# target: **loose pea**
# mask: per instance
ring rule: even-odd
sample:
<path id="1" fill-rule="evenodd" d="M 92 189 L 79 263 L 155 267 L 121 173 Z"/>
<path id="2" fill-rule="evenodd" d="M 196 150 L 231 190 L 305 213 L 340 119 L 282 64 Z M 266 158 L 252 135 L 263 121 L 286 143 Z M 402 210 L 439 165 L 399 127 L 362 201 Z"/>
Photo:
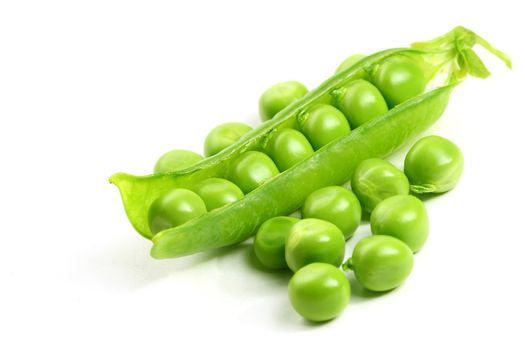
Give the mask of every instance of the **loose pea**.
<path id="1" fill-rule="evenodd" d="M 409 275 L 413 266 L 413 254 L 409 247 L 404 243 L 398 239 L 390 236 L 374 235 L 360 240 L 355 247 L 351 258 L 345 263 L 345 267 L 353 270 L 358 281 L 362 285 L 367 289 L 378 292 L 391 290 L 401 285 Z"/>
<path id="2" fill-rule="evenodd" d="M 299 221 L 299 218 L 284 216 L 279 216 L 270 219 L 264 222 L 257 231 L 254 242 L 254 253 L 263 266 L 270 269 L 280 269 L 287 268 L 285 257 L 285 241 L 289 234 L 293 225 Z"/>
<path id="3" fill-rule="evenodd" d="M 291 279 L 288 286 L 288 292 L 290 301 L 293 307 L 301 316 L 310 321 L 319 322 L 331 320 L 341 314 L 348 304 L 351 296 L 351 289 L 350 284 L 344 273 L 340 270 L 332 265 L 324 263 L 312 263 L 298 270 Z"/>
<path id="4" fill-rule="evenodd" d="M 194 187 L 194 191 L 201 197 L 205 204 L 208 211 L 219 208 L 243 198 L 243 193 L 239 187 L 233 183 L 225 179 L 219 178 L 209 178 L 200 182 Z"/>
<path id="5" fill-rule="evenodd" d="M 319 149 L 332 141 L 349 134 L 351 130 L 347 120 L 344 114 L 336 108 L 330 105 L 324 104 L 320 104 L 310 110 L 303 120 L 300 126 L 301 130 L 311 143 L 314 149 Z"/>
<path id="6" fill-rule="evenodd" d="M 343 91 L 342 95 L 338 97 L 337 105 L 340 110 L 344 113 L 353 129 L 380 115 L 385 113 L 388 111 L 388 107 L 381 93 L 376 87 L 366 80 L 359 79 L 350 83 Z"/>
<path id="7" fill-rule="evenodd" d="M 313 154 L 313 150 L 311 145 L 303 134 L 296 130 L 288 128 L 284 128 L 274 133 L 271 137 L 265 149 L 268 154 L 276 164 L 280 171 L 284 171 Z"/>
<path id="8" fill-rule="evenodd" d="M 406 56 L 399 55 L 388 58 L 378 66 L 372 80 L 373 84 L 380 90 L 391 108 L 407 100 L 424 92 L 426 84 L 426 80 L 423 72 L 420 66 L 412 59 Z"/>
<path id="9" fill-rule="evenodd" d="M 259 106 L 260 116 L 263 122 L 272 118 L 276 115 L 276 114 L 296 100 L 307 94 L 308 90 L 304 85 L 296 81 L 288 81 L 273 85 L 262 94 L 259 101 Z"/>
<path id="10" fill-rule="evenodd" d="M 264 153 L 256 151 L 247 151 L 239 156 L 233 163 L 230 172 L 229 179 L 235 183 L 245 193 L 249 193 L 263 183 L 277 175 L 279 171 L 272 159 Z"/>
<path id="11" fill-rule="evenodd" d="M 162 155 L 158 160 L 155 165 L 154 169 L 154 173 L 165 173 L 172 172 L 184 169 L 189 167 L 204 159 L 202 156 L 194 152 L 187 150 L 172 150 Z"/>
<path id="12" fill-rule="evenodd" d="M 367 212 L 371 212 L 378 203 L 387 198 L 396 195 L 409 193 L 409 183 L 406 175 L 390 163 L 384 160 L 377 158 L 370 158 L 360 163 L 355 170 L 351 182 L 352 190 L 357 196 L 362 206 Z"/>
<path id="13" fill-rule="evenodd" d="M 187 189 L 180 188 L 171 190 L 155 199 L 149 209 L 148 216 L 150 230 L 154 234 L 166 229 L 178 226 L 192 219 L 200 216 L 206 213 L 206 206 L 202 199 L 195 193 Z"/>
<path id="14" fill-rule="evenodd" d="M 344 61 L 340 63 L 336 70 L 336 73 L 338 73 L 349 68 L 362 59 L 366 57 L 366 55 L 360 54 L 354 54 L 345 59 Z"/>
<path id="15" fill-rule="evenodd" d="M 236 122 L 228 122 L 220 125 L 211 130 L 207 136 L 205 140 L 204 147 L 204 152 L 206 156 L 211 156 L 216 154 L 233 144 L 237 141 L 245 134 L 252 130 L 250 126 L 242 123 Z"/>
<path id="16" fill-rule="evenodd" d="M 292 271 L 296 271 L 307 264 L 315 262 L 324 262 L 335 266 L 339 266 L 344 258 L 345 248 L 345 239 L 340 229 L 332 223 L 318 219 L 309 218 L 301 220 L 293 226 L 289 235 L 285 243 L 285 256 L 287 264 Z"/>
<path id="17" fill-rule="evenodd" d="M 397 195 L 386 199 L 379 203 L 371 213 L 370 221 L 372 234 L 392 236 L 399 239 L 409 246 L 414 253 L 420 250 L 426 241 L 428 236 L 429 227 L 428 216 L 424 204 L 416 197 L 409 195 Z"/>
<path id="18" fill-rule="evenodd" d="M 462 173 L 464 164 L 464 159 L 461 150 L 454 143 L 449 140 L 439 136 L 428 136 L 421 139 L 414 144 L 406 155 L 404 166 L 404 170 L 411 184 L 411 190 L 416 193 L 440 193 L 448 191 L 454 188 L 458 183 Z"/>
<path id="19" fill-rule="evenodd" d="M 333 223 L 343 232 L 345 239 L 349 239 L 353 234 L 359 225 L 361 220 L 361 206 L 356 196 L 349 190 L 340 186 L 329 186 L 312 192 L 307 198 L 302 208 L 302 214 L 303 218 L 315 218 L 324 220 Z"/>

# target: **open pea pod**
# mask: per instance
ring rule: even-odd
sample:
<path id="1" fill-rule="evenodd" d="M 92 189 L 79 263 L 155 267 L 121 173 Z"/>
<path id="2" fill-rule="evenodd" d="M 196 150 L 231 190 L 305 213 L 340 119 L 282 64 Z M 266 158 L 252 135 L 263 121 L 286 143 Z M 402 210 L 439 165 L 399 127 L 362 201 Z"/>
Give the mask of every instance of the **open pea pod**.
<path id="1" fill-rule="evenodd" d="M 171 258 L 238 243 L 251 236 L 260 224 L 271 217 L 288 214 L 301 206 L 308 195 L 315 190 L 326 186 L 342 184 L 350 179 L 354 169 L 362 160 L 373 157 L 385 157 L 431 126 L 444 113 L 452 89 L 469 74 L 478 77 L 488 77 L 488 70 L 471 48 L 476 44 L 480 44 L 500 58 L 510 67 L 510 59 L 474 33 L 462 27 L 458 27 L 445 35 L 431 41 L 413 44 L 414 48 L 401 48 L 382 51 L 362 59 L 347 69 L 331 77 L 303 98 L 294 102 L 275 116 L 247 134 L 235 144 L 187 169 L 171 173 L 145 176 L 137 176 L 121 173 L 112 176 L 109 181 L 118 186 L 129 219 L 137 231 L 154 242 L 151 253 L 154 258 Z M 151 233 L 148 223 L 148 210 L 152 202 L 160 195 L 173 188 L 191 188 L 197 183 L 209 177 L 228 177 L 232 163 L 243 152 L 262 148 L 272 133 L 281 128 L 295 126 L 312 106 L 338 96 L 352 80 L 362 77 L 363 70 L 372 75 L 382 61 L 396 55 L 405 55 L 417 60 L 427 77 L 427 91 L 398 105 L 382 115 L 363 124 L 346 136 L 336 140 L 317 151 L 313 155 L 271 179 L 236 202 L 207 213 L 180 226 L 162 231 L 155 235 Z"/>

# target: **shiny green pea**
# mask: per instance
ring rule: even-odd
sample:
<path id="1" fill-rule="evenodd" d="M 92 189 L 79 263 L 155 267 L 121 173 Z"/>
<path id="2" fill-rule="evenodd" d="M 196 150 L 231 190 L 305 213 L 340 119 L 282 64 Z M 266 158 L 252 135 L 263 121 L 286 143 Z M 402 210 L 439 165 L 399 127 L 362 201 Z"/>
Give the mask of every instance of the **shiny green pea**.
<path id="1" fill-rule="evenodd" d="M 229 180 L 233 181 L 244 193 L 248 193 L 275 176 L 279 174 L 279 170 L 271 158 L 262 152 L 254 151 L 247 151 L 239 156 L 233 163 L 230 172 Z"/>
<path id="2" fill-rule="evenodd" d="M 206 213 L 206 206 L 202 199 L 195 193 L 187 189 L 180 188 L 171 190 L 157 198 L 152 204 L 149 209 L 148 216 L 150 230 L 154 234 L 166 229 L 178 226 L 192 219 L 200 216 Z"/>
<path id="3" fill-rule="evenodd" d="M 337 100 L 337 106 L 346 116 L 352 128 L 354 129 L 374 118 L 388 111 L 388 106 L 380 91 L 376 87 L 366 80 L 359 79 L 352 82 L 345 88 Z"/>
<path id="4" fill-rule="evenodd" d="M 202 156 L 194 152 L 187 150 L 172 150 L 162 155 L 158 160 L 155 165 L 154 169 L 154 173 L 165 173 L 172 172 L 184 169 L 189 167 L 195 164 L 204 159 Z"/>
<path id="5" fill-rule="evenodd" d="M 288 81 L 273 85 L 262 94 L 259 100 L 259 107 L 260 117 L 263 122 L 274 117 L 279 112 L 296 100 L 307 94 L 308 90 L 304 85 L 296 81 Z"/>
<path id="6" fill-rule="evenodd" d="M 330 222 L 318 219 L 308 218 L 300 221 L 293 226 L 289 235 L 285 243 L 285 256 L 287 264 L 292 271 L 296 271 L 306 265 L 315 262 L 324 262 L 335 266 L 339 266 L 344 258 L 345 248 L 345 240 L 343 234 L 339 228 Z"/>
<path id="7" fill-rule="evenodd" d="M 285 171 L 314 153 L 313 149 L 305 136 L 300 132 L 296 130 L 288 128 L 284 128 L 274 133 L 271 137 L 265 149 L 268 155 L 273 159 L 280 171 Z"/>
<path id="8" fill-rule="evenodd" d="M 225 206 L 226 205 L 235 202 L 243 197 L 243 193 L 239 187 L 230 181 L 220 178 L 208 178 L 197 184 L 193 189 L 202 199 L 204 202 L 208 211 Z"/>
<path id="9" fill-rule="evenodd" d="M 314 107 L 307 113 L 300 126 L 301 131 L 308 139 L 315 150 L 319 149 L 332 141 L 349 134 L 351 130 L 348 122 L 344 114 L 336 108 L 327 104 L 321 104 Z"/>
<path id="10" fill-rule="evenodd" d="M 388 58 L 378 66 L 376 71 L 373 75 L 372 82 L 381 92 L 385 98 L 390 108 L 391 108 L 411 98 L 419 95 L 423 93 L 426 85 L 426 81 L 424 73 L 419 64 L 409 57 L 399 55 Z"/>
<path id="11" fill-rule="evenodd" d="M 207 136 L 205 140 L 204 147 L 204 152 L 206 156 L 211 156 L 216 154 L 233 144 L 237 141 L 245 134 L 252 130 L 250 126 L 242 123 L 236 122 L 228 122 L 220 125 L 211 130 Z"/>
<path id="12" fill-rule="evenodd" d="M 370 158 L 360 163 L 357 167 L 352 177 L 351 184 L 353 192 L 357 195 L 363 209 L 370 213 L 378 203 L 389 197 L 400 194 L 409 194 L 409 182 L 405 174 L 390 163 L 382 159 L 376 158 Z"/>
<path id="13" fill-rule="evenodd" d="M 429 229 L 429 224 L 427 212 L 422 201 L 415 197 L 410 195 L 398 195 L 388 198 L 379 203 L 374 209 L 371 214 L 370 221 L 372 233 L 378 235 L 385 235 L 392 236 L 399 239 L 409 246 L 414 253 L 420 250 L 427 240 Z"/>
<path id="14" fill-rule="evenodd" d="M 335 73 L 338 73 L 345 70 L 349 68 L 362 59 L 366 57 L 366 55 L 360 54 L 355 54 L 350 56 L 340 63 L 340 64 L 337 68 Z"/>
<path id="15" fill-rule="evenodd" d="M 265 221 L 260 227 L 255 235 L 254 244 L 254 253 L 263 266 L 269 269 L 280 269 L 287 268 L 285 257 L 285 241 L 291 231 L 292 226 L 299 221 L 299 218 L 283 216 L 278 216 Z"/>
<path id="16" fill-rule="evenodd" d="M 345 263 L 345 267 L 353 270 L 356 278 L 360 284 L 369 290 L 379 292 L 391 290 L 401 285 L 409 275 L 412 270 L 413 264 L 413 254 L 409 247 L 399 239 L 390 236 L 374 235 L 360 240 L 355 247 L 351 258 Z"/>
<path id="17" fill-rule="evenodd" d="M 359 225 L 361 220 L 361 206 L 356 196 L 349 190 L 341 186 L 329 186 L 312 192 L 307 198 L 302 208 L 302 218 L 315 218 L 324 220 L 333 223 L 343 232 L 345 239 L 349 239 L 353 234 Z"/>
<path id="18" fill-rule="evenodd" d="M 344 273 L 333 265 L 322 263 L 312 263 L 298 270 L 291 279 L 288 286 L 289 299 L 293 307 L 301 316 L 310 321 L 319 322 L 331 320 L 341 314 L 348 304 L 351 296 L 351 289 L 350 284 Z"/>
<path id="19" fill-rule="evenodd" d="M 453 189 L 458 183 L 462 173 L 464 164 L 464 159 L 461 151 L 458 146 L 449 140 L 442 137 L 433 135 L 422 138 L 413 145 L 405 157 L 404 170 L 411 184 L 411 190 L 416 193 L 442 193 Z"/>

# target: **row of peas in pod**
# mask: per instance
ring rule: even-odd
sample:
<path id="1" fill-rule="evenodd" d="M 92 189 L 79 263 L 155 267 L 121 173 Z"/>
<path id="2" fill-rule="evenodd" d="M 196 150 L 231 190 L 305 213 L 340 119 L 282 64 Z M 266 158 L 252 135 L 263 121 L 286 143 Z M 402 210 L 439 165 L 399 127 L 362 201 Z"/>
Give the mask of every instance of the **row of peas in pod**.
<path id="1" fill-rule="evenodd" d="M 209 178 L 189 189 L 180 188 L 171 190 L 157 198 L 150 207 L 148 216 L 150 229 L 153 234 L 182 224 L 207 212 L 235 201 L 275 176 L 314 154 L 318 150 L 331 142 L 348 134 L 354 129 L 410 98 L 420 94 L 424 91 L 426 81 L 420 66 L 408 56 L 400 55 L 391 57 L 383 62 L 372 77 L 363 70 L 353 81 L 324 103 L 319 103 L 299 118 L 293 127 L 279 129 L 272 133 L 261 149 L 248 151 L 239 155 L 229 170 L 227 178 Z M 294 80 L 274 85 L 265 91 L 259 99 L 259 108 L 262 121 L 267 121 L 293 102 L 307 94 L 308 89 L 302 84 Z M 213 156 L 237 141 L 252 129 L 249 125 L 237 122 L 230 122 L 216 127 L 207 136 L 204 143 L 205 157 Z M 202 155 L 186 150 L 173 150 L 161 156 L 154 168 L 154 173 L 168 173 L 188 168 L 203 159 Z M 344 70 L 361 59 L 364 55 L 355 55 L 350 57 L 339 66 L 337 71 Z"/>
<path id="2" fill-rule="evenodd" d="M 413 264 L 413 254 L 422 248 L 428 236 L 429 226 L 427 213 L 423 202 L 409 193 L 441 193 L 452 189 L 460 178 L 464 160 L 458 147 L 448 140 L 438 136 L 428 136 L 415 143 L 406 156 L 403 172 L 383 159 L 373 158 L 364 161 L 355 169 L 350 186 L 331 186 L 319 189 L 308 196 L 300 211 L 301 217 L 281 216 L 267 220 L 259 229 L 254 239 L 254 253 L 265 269 L 290 269 L 295 273 L 289 283 L 289 298 L 294 309 L 305 318 L 312 321 L 324 321 L 332 319 L 342 312 L 350 300 L 351 287 L 346 275 L 341 269 L 353 271 L 358 282 L 371 291 L 388 291 L 401 285 L 411 272 Z M 327 102 L 315 106 L 300 118 L 295 128 L 284 128 L 272 133 L 262 149 L 243 152 L 234 162 L 227 178 L 208 178 L 195 185 L 192 189 L 174 189 L 162 195 L 154 201 L 149 210 L 149 224 L 153 233 L 182 224 L 207 212 L 232 203 L 278 174 L 292 167 L 332 141 L 349 134 L 352 130 L 410 98 L 423 92 L 425 88 L 425 79 L 417 64 L 404 56 L 394 57 L 381 64 L 374 76 L 370 77 L 364 72 Z M 272 86 L 262 94 L 259 103 L 261 120 L 269 120 L 281 110 L 307 93 L 306 87 L 299 82 L 289 81 Z M 205 156 L 213 156 L 237 141 L 250 131 L 251 127 L 242 123 L 230 122 L 214 128 L 207 136 L 204 145 Z M 172 172 L 190 167 L 204 158 L 200 155 L 186 150 L 174 150 L 163 155 L 155 165 L 155 173 Z M 351 258 L 344 262 L 346 240 L 350 239 L 360 224 L 363 211 L 370 214 L 371 236 L 361 239 L 354 248 Z M 337 69 L 343 70 L 359 61 L 363 55 L 354 55 L 345 60 Z"/>

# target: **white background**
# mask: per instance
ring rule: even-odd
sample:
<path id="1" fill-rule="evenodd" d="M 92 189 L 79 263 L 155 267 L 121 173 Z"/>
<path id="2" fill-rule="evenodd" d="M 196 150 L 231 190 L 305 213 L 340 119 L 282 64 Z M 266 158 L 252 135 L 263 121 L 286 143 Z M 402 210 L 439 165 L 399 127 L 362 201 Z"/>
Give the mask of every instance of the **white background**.
<path id="1" fill-rule="evenodd" d="M 263 348 L 274 347 L 356 349 L 361 348 L 418 349 L 443 348 L 524 349 L 524 200 L 523 73 L 523 12 L 510 1 L 445 2 L 363 1 L 88 1 L 2 1 L 0 7 L 0 234 L 0 349 L 204 348 Z M 353 297 L 344 314 L 335 321 L 320 325 L 307 324 L 293 311 L 287 300 L 288 274 L 263 272 L 254 264 L 250 244 L 175 260 L 157 261 L 149 257 L 150 243 L 134 232 L 125 215 L 117 190 L 106 181 L 114 171 L 149 174 L 159 154 L 177 147 L 201 152 L 204 137 L 214 125 L 231 120 L 256 124 L 258 95 L 274 82 L 296 79 L 313 88 L 330 76 L 340 61 L 350 54 L 372 52 L 438 36 L 460 24 L 474 30 L 513 57 L 515 67 L 511 72 L 493 58 L 483 55 L 494 75 L 485 81 L 471 78 L 454 91 L 448 110 L 431 132 L 453 139 L 463 150 L 467 164 L 460 185 L 452 192 L 427 202 L 432 232 L 424 250 L 417 254 L 413 273 L 402 288 L 377 298 L 367 295 L 352 281 Z M 370 234 L 364 224 L 355 237 Z M 399 165 L 402 152 L 392 159 Z M 348 256 L 356 239 L 348 243 Z"/>

